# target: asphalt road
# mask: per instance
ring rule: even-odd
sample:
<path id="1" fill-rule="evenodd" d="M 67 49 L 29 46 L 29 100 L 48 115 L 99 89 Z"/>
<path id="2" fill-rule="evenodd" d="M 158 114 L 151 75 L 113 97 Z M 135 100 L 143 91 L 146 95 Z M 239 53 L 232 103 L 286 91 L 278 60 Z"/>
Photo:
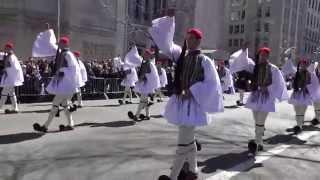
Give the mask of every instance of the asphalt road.
<path id="1" fill-rule="evenodd" d="M 62 132 L 57 132 L 59 124 L 67 123 L 62 112 L 60 118 L 55 119 L 49 128 L 50 132 L 46 134 L 35 133 L 31 125 L 36 122 L 42 123 L 46 120 L 50 103 L 32 104 L 20 104 L 21 113 L 14 115 L 8 115 L 0 114 L 0 180 L 7 180 L 141 180 L 156 180 L 159 175 L 169 173 L 176 147 L 177 128 L 167 123 L 163 118 L 159 117 L 165 103 L 159 103 L 151 107 L 152 120 L 135 124 L 127 118 L 127 111 L 131 110 L 135 111 L 137 104 L 118 106 L 117 100 L 86 101 L 84 107 L 73 114 L 77 125 L 74 131 Z M 306 121 L 306 130 L 301 137 L 294 136 L 286 132 L 286 129 L 295 125 L 293 107 L 286 102 L 281 103 L 277 105 L 277 112 L 269 115 L 266 126 L 267 130 L 265 134 L 265 152 L 255 158 L 248 157 L 247 148 L 247 142 L 254 137 L 254 131 L 252 114 L 248 109 L 235 107 L 236 96 L 225 96 L 225 113 L 215 114 L 215 121 L 210 126 L 197 129 L 197 137 L 203 145 L 203 149 L 198 156 L 198 160 L 200 179 L 264 180 L 282 179 L 299 180 L 303 179 L 314 180 L 320 179 L 320 175 L 318 171 L 320 167 L 320 143 L 319 128 L 310 126 Z M 313 108 L 309 107 L 306 117 L 307 122 L 313 118 Z"/>

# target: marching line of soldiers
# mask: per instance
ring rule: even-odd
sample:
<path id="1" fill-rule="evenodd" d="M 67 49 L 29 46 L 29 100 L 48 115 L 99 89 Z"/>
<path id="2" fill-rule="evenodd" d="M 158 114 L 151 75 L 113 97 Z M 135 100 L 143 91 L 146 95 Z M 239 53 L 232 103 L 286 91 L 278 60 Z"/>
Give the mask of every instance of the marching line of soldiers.
<path id="1" fill-rule="evenodd" d="M 255 127 L 255 139 L 248 142 L 249 153 L 253 155 L 264 149 L 262 138 L 266 129 L 265 124 L 269 113 L 277 111 L 275 106 L 277 102 L 286 101 L 293 105 L 296 115 L 297 125 L 291 129 L 296 134 L 303 132 L 304 116 L 308 106 L 314 106 L 315 112 L 315 117 L 312 121 L 313 126 L 319 124 L 320 112 L 320 63 L 311 63 L 305 59 L 300 59 L 295 68 L 293 61 L 287 61 L 282 71 L 276 66 L 269 61 L 271 49 L 266 47 L 259 48 L 257 56 L 254 60 L 248 57 L 248 44 L 244 43 L 243 48 L 231 55 L 230 60 L 230 69 L 226 67 L 224 61 L 219 59 L 215 62 L 200 51 L 201 42 L 205 37 L 202 31 L 196 28 L 191 28 L 186 32 L 186 36 L 182 47 L 174 43 L 175 24 L 174 11 L 169 10 L 167 16 L 153 20 L 149 32 L 157 49 L 144 49 L 141 57 L 135 45 L 125 56 L 121 71 L 122 79 L 121 85 L 125 87 L 124 96 L 119 100 L 119 104 L 132 104 L 132 92 L 138 93 L 140 99 L 136 112 L 129 111 L 127 116 L 135 122 L 150 120 L 150 107 L 154 103 L 153 99 L 155 95 L 159 96 L 161 101 L 162 94 L 160 89 L 166 86 L 168 82 L 165 71 L 159 61 L 155 61 L 156 53 L 160 52 L 170 58 L 175 64 L 173 87 L 173 92 L 164 108 L 163 116 L 168 122 L 178 127 L 177 148 L 170 175 L 161 175 L 159 179 L 177 180 L 181 175 L 183 167 L 187 162 L 188 168 L 184 175 L 190 179 L 197 179 L 197 161 L 196 154 L 201 148 L 195 137 L 195 131 L 197 127 L 210 125 L 213 120 L 211 114 L 224 112 L 223 93 L 235 94 L 233 75 L 237 74 L 236 86 L 239 90 L 240 98 L 236 105 L 244 106 L 252 111 Z M 72 113 L 83 106 L 81 93 L 81 89 L 87 81 L 86 70 L 80 59 L 81 54 L 77 51 L 71 53 L 70 46 L 70 38 L 61 36 L 56 46 L 53 30 L 48 28 L 45 32 L 39 34 L 33 46 L 33 56 L 38 57 L 55 56 L 54 76 L 46 89 L 48 93 L 54 95 L 52 106 L 46 122 L 42 125 L 35 123 L 33 127 L 35 131 L 46 133 L 54 117 L 59 117 L 60 107 L 62 107 L 68 120 L 66 125 L 62 124 L 58 127 L 60 131 L 74 130 L 74 123 Z M 6 43 L 4 52 L 0 54 L 0 71 L 1 79 L 0 84 L 3 88 L 0 101 L 0 109 L 4 104 L 9 95 L 12 103 L 12 110 L 5 110 L 5 113 L 18 113 L 18 107 L 14 87 L 23 85 L 23 76 L 21 67 L 13 50 L 15 46 L 11 43 Z M 289 68 L 293 78 L 293 93 L 289 96 L 284 78 Z M 250 93 L 246 102 L 243 101 L 249 78 L 251 82 Z M 75 94 L 78 101 L 77 105 L 70 103 Z M 145 115 L 140 112 L 145 109 Z"/>

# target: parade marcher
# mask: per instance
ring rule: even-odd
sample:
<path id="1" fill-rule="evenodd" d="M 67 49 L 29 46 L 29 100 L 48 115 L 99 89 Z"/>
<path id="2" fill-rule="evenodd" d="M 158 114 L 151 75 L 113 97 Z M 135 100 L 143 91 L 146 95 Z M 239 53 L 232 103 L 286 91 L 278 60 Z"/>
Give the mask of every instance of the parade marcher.
<path id="1" fill-rule="evenodd" d="M 254 154 L 258 151 L 263 150 L 263 143 L 262 138 L 264 134 L 265 128 L 265 122 L 269 112 L 275 112 L 275 103 L 277 98 L 279 101 L 288 100 L 288 93 L 286 87 L 286 85 L 281 72 L 277 67 L 269 62 L 269 58 L 271 50 L 269 48 L 263 47 L 258 50 L 258 54 L 255 65 L 250 65 L 249 71 L 253 73 L 252 84 L 252 91 L 246 103 L 245 107 L 252 110 L 255 123 L 255 140 L 249 141 L 248 148 L 250 153 Z"/>
<path id="2" fill-rule="evenodd" d="M 217 70 L 220 80 L 220 82 L 222 87 L 222 91 L 227 94 L 235 94 L 234 84 L 233 81 L 233 77 L 230 71 L 225 65 L 225 64 L 224 60 L 217 60 Z"/>
<path id="3" fill-rule="evenodd" d="M 297 134 L 301 132 L 303 127 L 304 121 L 305 112 L 306 112 L 308 106 L 313 104 L 311 94 L 309 90 L 311 83 L 311 76 L 316 74 L 314 74 L 310 73 L 307 68 L 309 64 L 308 64 L 307 60 L 303 59 L 302 59 L 298 62 L 297 71 L 293 79 L 293 92 L 288 102 L 294 106 L 294 109 L 296 114 L 296 118 L 297 124 L 293 129 L 294 133 Z"/>
<path id="4" fill-rule="evenodd" d="M 158 102 L 163 102 L 162 98 L 163 98 L 162 88 L 165 88 L 167 86 L 168 82 L 166 70 L 162 67 L 162 63 L 161 61 L 157 61 L 157 70 L 159 75 L 160 83 L 160 88 L 157 89 L 155 95 L 155 97 L 159 97 Z"/>
<path id="5" fill-rule="evenodd" d="M 80 70 L 79 79 L 81 79 L 79 86 L 80 86 L 79 90 L 80 91 L 76 93 L 77 101 L 77 107 L 79 108 L 83 107 L 83 103 L 81 89 L 82 91 L 81 87 L 82 89 L 85 85 L 88 79 L 87 78 L 87 72 L 85 67 L 81 59 L 80 60 L 81 53 L 78 51 L 74 51 L 73 53 L 75 56 L 79 65 Z"/>
<path id="6" fill-rule="evenodd" d="M 55 74 L 53 78 L 50 82 L 46 89 L 51 94 L 55 95 L 53 101 L 53 105 L 49 114 L 47 121 L 42 126 L 37 123 L 33 125 L 34 130 L 42 132 L 47 132 L 48 128 L 54 117 L 59 111 L 60 104 L 64 109 L 64 111 L 68 121 L 68 126 L 60 125 L 59 128 L 60 131 L 73 130 L 74 122 L 72 118 L 71 112 L 76 110 L 76 107 L 70 107 L 69 104 L 73 95 L 79 91 L 79 86 L 81 79 L 79 78 L 80 68 L 76 58 L 73 53 L 69 50 L 69 46 L 70 40 L 66 37 L 62 37 L 59 41 L 55 62 Z"/>
<path id="7" fill-rule="evenodd" d="M 134 120 L 135 121 L 150 120 L 150 116 L 149 107 L 150 107 L 149 100 L 149 95 L 155 93 L 155 90 L 160 87 L 160 82 L 157 70 L 155 64 L 152 62 L 154 57 L 154 53 L 153 51 L 149 49 L 145 49 L 143 56 L 143 61 L 141 65 L 140 69 L 138 73 L 138 81 L 135 86 L 134 91 L 140 94 L 140 102 L 137 109 L 136 113 L 134 114 L 130 110 L 128 113 L 129 118 Z M 143 109 L 145 109 L 146 113 L 146 115 L 140 114 Z"/>
<path id="8" fill-rule="evenodd" d="M 244 96 L 246 91 L 248 90 L 249 84 L 251 77 L 250 73 L 246 70 L 244 70 L 236 73 L 235 83 L 235 87 L 238 89 L 239 95 L 239 100 L 236 101 L 236 103 L 238 106 L 242 106 L 245 105 L 244 102 Z"/>
<path id="9" fill-rule="evenodd" d="M 0 110 L 5 103 L 6 103 L 7 99 L 8 95 L 9 96 L 11 101 L 12 107 L 12 109 L 6 109 L 5 112 L 7 114 L 14 113 L 18 113 L 19 108 L 18 110 L 17 98 L 15 92 L 15 87 L 23 85 L 24 80 L 23 73 L 21 66 L 13 50 L 14 48 L 14 44 L 10 42 L 6 43 L 4 48 L 3 63 L 2 71 L 2 75 L 0 81 L 0 87 L 2 87 L 3 88 L 1 93 L 0 106 Z"/>
<path id="10" fill-rule="evenodd" d="M 317 125 L 319 124 L 320 116 L 320 63 L 318 62 L 314 62 L 312 65 L 313 68 L 308 69 L 311 74 L 311 84 L 309 88 L 308 86 L 308 89 L 311 95 L 313 102 L 315 117 L 311 120 L 312 125 Z"/>
<path id="11" fill-rule="evenodd" d="M 218 74 L 214 65 L 213 60 L 202 54 L 200 48 L 200 44 L 204 34 L 198 29 L 194 28 L 187 30 L 186 39 L 182 49 L 177 45 L 173 43 L 173 39 L 175 27 L 174 11 L 169 11 L 169 16 L 164 17 L 153 20 L 152 27 L 149 31 L 153 39 L 161 51 L 173 59 L 177 65 L 175 70 L 174 91 L 165 108 L 164 115 L 168 122 L 179 127 L 177 149 L 175 158 L 169 179 L 173 180 L 177 180 L 179 174 L 184 164 L 187 162 L 189 166 L 188 179 L 197 179 L 197 168 L 195 134 L 195 128 L 199 126 L 205 126 L 211 123 L 211 116 L 207 113 L 223 112 L 223 106 L 222 91 Z M 167 176 L 161 176 L 162 179 Z"/>
<path id="12" fill-rule="evenodd" d="M 239 50 L 234 53 L 230 56 L 230 68 L 231 74 L 235 74 L 235 86 L 238 90 L 239 94 L 239 100 L 237 101 L 236 102 L 238 106 L 243 106 L 244 104 L 244 94 L 248 89 L 249 83 L 251 79 L 251 73 L 248 71 L 251 71 L 247 68 L 255 64 L 254 63 L 252 59 L 248 57 L 248 48 L 249 42 L 245 42 L 242 46 L 242 49 Z"/>
<path id="13" fill-rule="evenodd" d="M 125 103 L 128 104 L 132 104 L 132 90 L 135 86 L 136 82 L 138 82 L 138 77 L 136 69 L 136 67 L 141 65 L 142 61 L 142 59 L 140 55 L 138 53 L 136 46 L 135 46 L 131 48 L 131 49 L 127 54 L 125 57 L 125 61 L 123 67 L 122 75 L 123 79 L 121 83 L 121 85 L 125 87 L 124 92 L 123 99 L 121 100 L 120 98 L 119 103 L 121 105 Z M 129 101 L 126 101 L 127 96 L 129 96 Z"/>

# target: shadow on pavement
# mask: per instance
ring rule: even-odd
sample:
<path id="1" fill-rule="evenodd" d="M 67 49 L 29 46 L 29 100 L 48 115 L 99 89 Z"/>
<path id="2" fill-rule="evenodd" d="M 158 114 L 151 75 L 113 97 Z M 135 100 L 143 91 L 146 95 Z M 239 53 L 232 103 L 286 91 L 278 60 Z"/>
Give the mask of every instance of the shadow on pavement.
<path id="1" fill-rule="evenodd" d="M 152 115 L 149 117 L 153 118 L 157 118 L 155 119 L 159 118 L 163 118 L 163 116 L 161 115 Z"/>
<path id="2" fill-rule="evenodd" d="M 306 143 L 308 141 L 305 141 L 301 140 L 294 135 L 292 134 L 284 135 L 286 134 L 279 134 L 264 140 L 265 143 L 272 145 L 280 144 L 295 145 L 302 145 Z"/>
<path id="3" fill-rule="evenodd" d="M 219 169 L 223 170 L 227 170 L 237 165 L 252 159 L 252 166 L 249 167 L 255 166 L 259 166 L 258 164 L 254 164 L 254 159 L 248 156 L 248 151 L 243 151 L 245 152 L 237 153 L 230 153 L 215 157 L 209 159 L 204 161 L 205 162 L 198 162 L 198 166 L 200 167 L 204 167 L 201 170 L 202 173 L 207 173 L 209 174 L 214 172 L 218 170 Z"/>
<path id="4" fill-rule="evenodd" d="M 17 143 L 25 141 L 39 138 L 43 136 L 45 134 L 37 133 L 16 133 L 18 134 L 1 135 L 0 138 L 0 144 L 10 144 Z"/>
<path id="5" fill-rule="evenodd" d="M 120 105 L 118 104 L 113 104 L 109 105 L 99 105 L 89 106 L 85 106 L 88 107 L 120 107 Z"/>
<path id="6" fill-rule="evenodd" d="M 50 111 L 50 109 L 45 109 L 47 110 L 41 110 L 27 111 L 20 111 L 19 113 L 25 114 L 30 113 L 49 113 Z"/>
<path id="7" fill-rule="evenodd" d="M 306 125 L 304 126 L 303 127 L 303 131 L 320 131 L 320 128 L 316 126 L 310 125 Z"/>
<path id="8" fill-rule="evenodd" d="M 239 106 L 235 105 L 232 105 L 228 106 L 224 106 L 224 108 L 229 109 L 234 109 L 241 108 Z"/>
<path id="9" fill-rule="evenodd" d="M 82 123 L 74 126 L 79 127 L 85 126 L 96 127 L 126 127 L 135 125 L 135 122 L 133 121 L 112 121 L 114 122 L 100 123 Z"/>

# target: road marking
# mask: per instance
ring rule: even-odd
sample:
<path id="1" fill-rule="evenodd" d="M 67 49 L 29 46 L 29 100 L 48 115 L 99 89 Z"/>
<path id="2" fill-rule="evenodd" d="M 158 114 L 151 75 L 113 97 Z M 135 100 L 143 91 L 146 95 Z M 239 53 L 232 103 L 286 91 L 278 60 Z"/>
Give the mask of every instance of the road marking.
<path id="1" fill-rule="evenodd" d="M 265 152 L 259 153 L 256 156 L 254 160 L 254 158 L 250 158 L 250 159 L 231 168 L 226 170 L 221 170 L 216 173 L 212 176 L 206 179 L 207 180 L 227 180 L 233 177 L 246 170 L 247 170 L 255 164 L 262 163 L 262 162 L 267 160 L 276 155 L 281 153 L 291 146 L 292 145 L 282 145 L 275 147 Z M 300 134 L 297 136 L 300 140 L 305 141 L 312 137 L 313 136 L 317 135 L 320 133 L 317 131 L 310 131 L 308 132 L 304 132 Z"/>

